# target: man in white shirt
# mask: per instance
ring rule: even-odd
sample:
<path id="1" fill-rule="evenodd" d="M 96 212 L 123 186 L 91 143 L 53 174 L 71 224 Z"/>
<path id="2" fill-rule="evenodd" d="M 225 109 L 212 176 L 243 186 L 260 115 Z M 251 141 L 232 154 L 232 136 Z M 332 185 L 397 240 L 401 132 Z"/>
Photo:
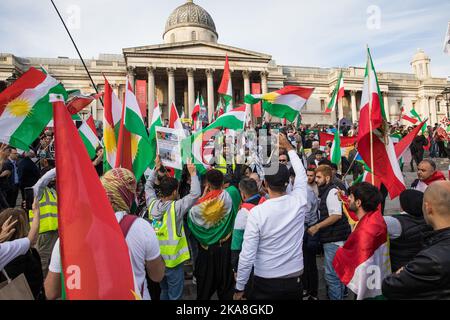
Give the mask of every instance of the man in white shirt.
<path id="1" fill-rule="evenodd" d="M 277 173 L 273 175 L 266 175 L 264 183 L 268 190 L 270 199 L 250 211 L 245 230 L 241 253 L 239 259 L 236 287 L 235 300 L 241 300 L 253 266 L 254 268 L 253 286 L 249 293 L 249 299 L 256 300 L 279 299 L 301 299 L 303 290 L 301 280 L 303 269 L 303 257 L 302 248 L 304 229 L 304 223 L 307 200 L 306 195 L 307 181 L 306 174 L 300 159 L 292 146 L 288 141 L 285 135 L 280 134 L 279 142 L 280 147 L 287 150 L 296 175 L 295 181 L 291 193 L 287 195 L 286 188 L 289 183 L 289 171 L 285 165 L 280 165 Z"/>
<path id="2" fill-rule="evenodd" d="M 332 263 L 335 255 L 338 248 L 343 246 L 345 241 L 351 233 L 351 229 L 345 214 L 342 214 L 342 204 L 339 200 L 338 195 L 338 189 L 332 180 L 333 176 L 331 167 L 327 165 L 320 165 L 316 170 L 316 179 L 319 189 L 319 196 L 320 200 L 319 207 L 319 223 L 309 228 L 307 231 L 313 237 L 319 230 L 320 241 L 323 245 L 324 251 L 325 275 L 325 279 L 328 286 L 328 296 L 330 300 L 343 300 L 345 287 L 337 276 Z"/>

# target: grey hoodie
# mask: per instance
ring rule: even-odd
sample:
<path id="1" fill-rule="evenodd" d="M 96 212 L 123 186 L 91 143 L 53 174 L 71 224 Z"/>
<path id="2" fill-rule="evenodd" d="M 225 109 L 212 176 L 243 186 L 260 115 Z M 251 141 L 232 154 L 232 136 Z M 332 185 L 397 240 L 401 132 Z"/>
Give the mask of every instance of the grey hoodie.
<path id="1" fill-rule="evenodd" d="M 200 183 L 197 175 L 192 177 L 191 178 L 191 186 L 190 193 L 181 199 L 175 201 L 176 223 L 176 230 L 178 235 L 181 235 L 181 231 L 183 224 L 183 218 L 186 213 L 194 206 L 197 200 L 201 195 Z M 146 182 L 145 186 L 146 202 L 148 208 L 153 200 L 157 199 L 155 204 L 154 204 L 150 213 L 157 220 L 162 220 L 164 214 L 169 211 L 173 201 L 163 201 L 157 198 L 154 188 L 155 172 L 154 170 L 151 170 L 150 174 Z"/>

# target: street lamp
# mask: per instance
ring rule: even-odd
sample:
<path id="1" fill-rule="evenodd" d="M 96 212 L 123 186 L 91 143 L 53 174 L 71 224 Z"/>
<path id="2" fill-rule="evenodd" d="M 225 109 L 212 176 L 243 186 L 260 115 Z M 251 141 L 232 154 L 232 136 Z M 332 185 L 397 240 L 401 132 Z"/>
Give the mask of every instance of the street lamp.
<path id="1" fill-rule="evenodd" d="M 450 119 L 450 87 L 446 87 L 442 93 L 441 93 L 444 98 L 446 102 L 447 112 L 447 119 Z"/>

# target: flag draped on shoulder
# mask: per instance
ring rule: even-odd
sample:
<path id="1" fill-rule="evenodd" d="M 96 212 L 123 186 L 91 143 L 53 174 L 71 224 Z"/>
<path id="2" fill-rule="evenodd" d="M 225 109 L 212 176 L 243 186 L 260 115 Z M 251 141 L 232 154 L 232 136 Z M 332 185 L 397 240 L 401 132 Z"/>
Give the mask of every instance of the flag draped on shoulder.
<path id="1" fill-rule="evenodd" d="M 241 198 L 238 189 L 233 186 L 223 190 L 217 190 L 209 192 L 208 194 L 197 201 L 196 205 L 193 206 L 189 212 L 188 217 L 188 225 L 193 234 L 200 243 L 201 244 L 206 246 L 214 244 L 223 239 L 232 232 L 235 219 L 237 213 L 241 202 Z"/>
<path id="2" fill-rule="evenodd" d="M 63 278 L 69 280 L 76 273 L 80 278 L 79 286 L 65 286 L 66 298 L 70 300 L 135 300 L 136 292 L 129 251 L 122 232 L 118 224 L 113 210 L 81 139 L 77 135 L 77 131 L 66 108 L 62 94 L 49 97 L 53 103 L 54 113 L 58 206 L 58 220 Z"/>
<path id="3" fill-rule="evenodd" d="M 103 126 L 104 157 L 104 173 L 115 167 L 117 154 L 118 140 L 119 133 L 122 115 L 122 105 L 120 101 L 113 91 L 108 81 L 105 79 L 104 105 Z"/>
<path id="4" fill-rule="evenodd" d="M 338 102 L 338 100 L 342 99 L 345 95 L 344 81 L 343 78 L 343 73 L 341 70 L 335 90 L 333 92 L 332 98 L 325 111 L 325 113 L 330 113 L 334 111 Z"/>
<path id="5" fill-rule="evenodd" d="M 391 199 L 396 198 L 406 188 L 391 138 L 387 134 L 387 124 L 386 117 L 376 74 L 369 49 L 367 49 L 367 61 L 363 91 L 361 101 L 359 129 L 358 130 L 358 151 L 364 161 L 371 170 L 372 174 L 380 179 L 388 191 Z"/>
<path id="6" fill-rule="evenodd" d="M 0 141 L 22 150 L 29 150 L 30 146 L 41 133 L 51 120 L 53 115 L 52 106 L 49 100 L 49 94 L 60 94 L 67 100 L 67 93 L 62 84 L 51 76 L 35 68 L 31 67 L 28 71 L 23 74 L 19 79 L 0 93 Z"/>
<path id="7" fill-rule="evenodd" d="M 228 55 L 226 55 L 224 70 L 220 86 L 219 87 L 218 92 L 222 97 L 225 102 L 225 112 L 227 112 L 233 109 L 233 97 L 232 80 L 229 65 Z"/>
<path id="8" fill-rule="evenodd" d="M 333 261 L 333 266 L 342 283 L 357 295 L 358 300 L 370 298 L 377 298 L 382 296 L 381 285 L 383 279 L 391 273 L 387 226 L 379 210 L 366 214 L 359 222 L 356 227 L 343 246 L 337 250 L 335 257 Z"/>
<path id="9" fill-rule="evenodd" d="M 300 112 L 314 91 L 314 88 L 310 88 L 293 86 L 287 86 L 277 91 L 264 94 L 249 94 L 245 96 L 245 102 L 249 104 L 255 104 L 263 100 L 263 109 L 271 115 L 280 118 L 285 118 L 291 122 L 293 122 Z"/>

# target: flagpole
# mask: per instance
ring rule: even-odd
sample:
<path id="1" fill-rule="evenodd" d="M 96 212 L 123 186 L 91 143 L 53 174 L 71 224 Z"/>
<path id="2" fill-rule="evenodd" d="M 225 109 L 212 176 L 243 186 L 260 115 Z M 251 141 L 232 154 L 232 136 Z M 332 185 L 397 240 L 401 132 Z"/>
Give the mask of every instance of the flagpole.
<path id="1" fill-rule="evenodd" d="M 370 152 L 371 164 L 372 176 L 371 174 L 372 185 L 375 185 L 375 180 L 374 182 L 375 176 L 374 164 L 373 143 L 372 121 L 372 103 L 371 84 L 370 82 L 371 78 L 371 74 L 372 68 L 368 44 L 367 47 L 367 53 L 368 57 L 367 62 L 369 70 L 368 75 L 368 81 L 369 103 L 369 123 L 370 145 Z"/>
<path id="2" fill-rule="evenodd" d="M 80 52 L 75 42 L 60 13 L 53 0 L 50 0 L 62 23 L 71 40 L 84 67 L 93 86 L 93 87 L 97 94 L 99 93 L 99 92 L 87 67 L 83 58 L 82 57 Z M 103 106 L 103 101 L 101 97 L 99 99 Z"/>

